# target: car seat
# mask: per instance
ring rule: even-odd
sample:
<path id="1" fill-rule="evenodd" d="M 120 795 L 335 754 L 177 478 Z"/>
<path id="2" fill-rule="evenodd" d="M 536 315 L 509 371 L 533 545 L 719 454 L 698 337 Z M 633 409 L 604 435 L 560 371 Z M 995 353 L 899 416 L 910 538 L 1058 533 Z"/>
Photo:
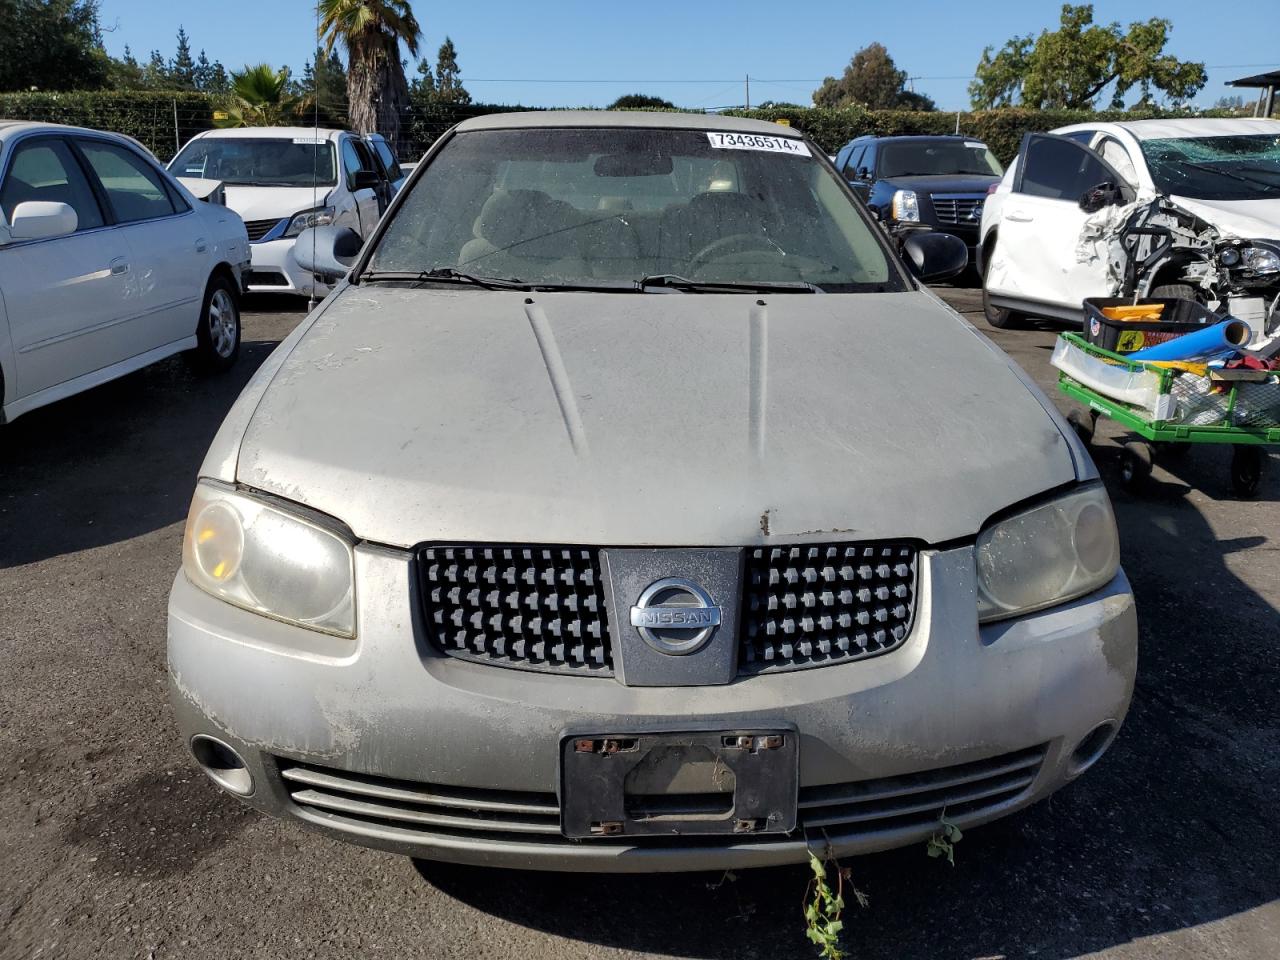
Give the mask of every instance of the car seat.
<path id="1" fill-rule="evenodd" d="M 581 279 L 591 275 L 580 252 L 584 238 L 580 229 L 586 218 L 570 204 L 554 199 L 541 191 L 497 189 L 485 201 L 472 227 L 473 239 L 463 245 L 458 258 L 459 269 L 476 274 L 526 280 L 549 279 Z"/>

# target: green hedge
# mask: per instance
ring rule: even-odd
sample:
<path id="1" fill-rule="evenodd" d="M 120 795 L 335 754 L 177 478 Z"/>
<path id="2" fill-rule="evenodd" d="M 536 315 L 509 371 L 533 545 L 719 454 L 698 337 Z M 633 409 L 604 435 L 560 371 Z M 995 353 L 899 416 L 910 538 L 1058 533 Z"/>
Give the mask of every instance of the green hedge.
<path id="1" fill-rule="evenodd" d="M 210 95 L 194 92 L 161 92 L 141 91 L 43 92 L 0 93 L 0 118 L 60 123 L 122 133 L 139 140 L 161 159 L 166 160 L 175 154 L 175 142 L 183 144 L 195 134 L 212 127 L 214 102 Z"/>
<path id="2" fill-rule="evenodd" d="M 949 134 L 956 132 L 958 115 L 960 132 L 986 142 L 1004 164 L 1015 157 L 1024 132 L 1049 130 L 1076 122 L 1192 115 L 1188 113 L 1150 112 L 1039 111 L 1013 108 L 976 112 L 869 111 L 858 107 L 842 109 L 781 107 L 764 109 L 731 111 L 731 115 L 774 121 L 785 118 L 832 154 L 854 137 L 865 135 Z M 97 91 L 53 93 L 0 93 L 0 118 L 49 121 L 114 131 L 134 136 L 163 160 L 173 156 L 176 145 L 213 126 L 214 96 L 197 92 Z M 445 130 L 464 118 L 506 111 L 522 111 L 531 108 L 491 104 L 448 105 L 428 102 L 416 104 L 403 119 L 401 152 L 406 159 L 416 158 Z M 1198 115 L 1232 115 L 1231 111 L 1209 111 Z"/>

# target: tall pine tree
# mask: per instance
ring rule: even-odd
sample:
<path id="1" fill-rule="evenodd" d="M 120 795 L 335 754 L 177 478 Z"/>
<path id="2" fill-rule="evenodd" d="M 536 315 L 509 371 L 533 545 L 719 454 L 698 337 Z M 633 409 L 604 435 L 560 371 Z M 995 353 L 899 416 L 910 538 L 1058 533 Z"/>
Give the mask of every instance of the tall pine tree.
<path id="1" fill-rule="evenodd" d="M 456 104 L 471 104 L 471 96 L 462 85 L 456 50 L 451 38 L 447 37 L 438 52 L 435 79 L 436 97 L 440 102 Z"/>

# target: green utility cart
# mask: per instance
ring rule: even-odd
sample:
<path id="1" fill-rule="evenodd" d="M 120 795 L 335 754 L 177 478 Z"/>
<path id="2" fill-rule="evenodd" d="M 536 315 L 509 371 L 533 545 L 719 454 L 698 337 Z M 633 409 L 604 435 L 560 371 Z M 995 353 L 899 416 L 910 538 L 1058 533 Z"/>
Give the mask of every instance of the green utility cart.
<path id="1" fill-rule="evenodd" d="M 1059 366 L 1059 390 L 1089 407 L 1087 415 L 1074 410 L 1067 417 L 1086 445 L 1091 443 L 1098 416 L 1108 416 L 1142 438 L 1125 443 L 1122 454 L 1121 477 L 1125 488 L 1138 491 L 1149 477 L 1155 454 L 1174 458 L 1185 455 L 1194 444 L 1232 444 L 1231 485 L 1238 497 L 1251 497 L 1257 494 L 1266 460 L 1265 445 L 1280 445 L 1280 383 L 1275 373 L 1255 371 L 1225 371 L 1215 376 L 1244 378 L 1236 380 L 1208 379 L 1167 367 L 1139 362 L 1092 344 L 1079 334 L 1063 333 L 1055 357 L 1055 366 Z M 1112 398 L 1083 383 L 1090 369 L 1123 379 L 1127 389 L 1146 388 L 1155 393 L 1155 404 L 1128 403 Z M 1076 369 L 1057 361 L 1060 354 L 1075 363 Z"/>

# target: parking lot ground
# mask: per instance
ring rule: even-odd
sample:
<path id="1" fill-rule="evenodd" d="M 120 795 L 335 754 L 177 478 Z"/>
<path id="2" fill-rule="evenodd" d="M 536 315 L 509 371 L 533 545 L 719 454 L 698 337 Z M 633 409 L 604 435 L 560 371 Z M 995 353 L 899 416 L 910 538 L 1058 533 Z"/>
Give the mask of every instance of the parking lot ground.
<path id="1" fill-rule="evenodd" d="M 339 843 L 251 813 L 217 791 L 185 758 L 165 699 L 165 600 L 179 560 L 182 521 L 203 451 L 245 379 L 301 317 L 299 302 L 255 300 L 246 316 L 243 361 L 224 379 L 198 380 L 176 359 L 27 416 L 0 431 L 0 958 L 612 957 L 812 958 L 799 913 L 807 874 L 802 868 L 747 872 L 738 876 L 581 877 L 428 866 Z M 1117 742 L 1098 768 L 1045 803 L 963 837 L 952 868 L 916 847 L 847 862 L 870 906 L 847 909 L 845 946 L 855 958 L 1220 958 L 1274 960 L 1280 952 L 1280 545 L 1280 458 L 1273 454 L 1260 499 L 1242 503 L 1228 493 L 1225 450 L 1207 447 L 1155 471 L 1150 491 L 1138 498 L 1118 489 L 1116 430 L 1103 426 L 1095 456 L 1117 505 L 1126 568 L 1138 599 L 1142 649 L 1135 703 Z M 979 319 L 977 290 L 939 290 L 1050 391 L 1055 377 L 1047 361 L 1056 328 L 994 332 Z"/>

